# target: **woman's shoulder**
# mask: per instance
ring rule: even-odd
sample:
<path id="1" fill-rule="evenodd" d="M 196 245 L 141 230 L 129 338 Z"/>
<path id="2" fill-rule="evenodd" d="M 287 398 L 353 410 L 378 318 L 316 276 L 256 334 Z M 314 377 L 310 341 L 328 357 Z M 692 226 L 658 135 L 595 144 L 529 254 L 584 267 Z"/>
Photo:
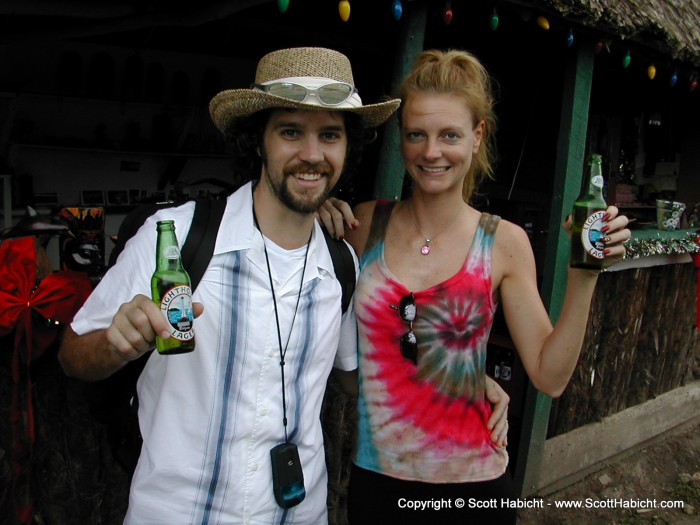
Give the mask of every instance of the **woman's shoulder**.
<path id="1" fill-rule="evenodd" d="M 520 226 L 507 220 L 501 219 L 494 235 L 493 256 L 493 278 L 499 288 L 502 279 L 507 276 L 532 274 L 535 270 L 535 263 L 534 254 L 527 232 Z"/>
<path id="2" fill-rule="evenodd" d="M 367 201 L 357 204 L 353 209 L 354 216 L 361 220 L 360 214 L 367 216 L 371 219 L 372 216 L 376 210 L 391 210 L 398 202 L 393 200 L 380 198 L 375 200 Z"/>
<path id="3" fill-rule="evenodd" d="M 358 204 L 353 208 L 353 212 L 356 218 L 362 222 L 365 222 L 366 219 L 371 219 L 373 213 L 378 200 L 373 200 L 369 201 L 366 201 Z"/>
<path id="4" fill-rule="evenodd" d="M 519 225 L 501 217 L 496 216 L 492 215 L 494 217 L 498 217 L 499 231 L 506 234 L 516 234 L 520 232 L 524 233 L 524 229 Z M 485 213 L 484 215 L 490 215 Z"/>
<path id="5" fill-rule="evenodd" d="M 495 242 L 495 248 L 504 252 L 514 254 L 522 253 L 522 251 L 531 252 L 532 250 L 529 238 L 525 230 L 520 226 L 510 221 L 504 219 L 500 219 L 494 236 Z"/>
<path id="6" fill-rule="evenodd" d="M 346 235 L 346 239 L 353 247 L 360 258 L 362 254 L 368 237 L 377 200 L 373 200 L 360 203 L 353 207 L 353 216 L 359 221 L 359 225 L 356 229 L 347 231 Z"/>

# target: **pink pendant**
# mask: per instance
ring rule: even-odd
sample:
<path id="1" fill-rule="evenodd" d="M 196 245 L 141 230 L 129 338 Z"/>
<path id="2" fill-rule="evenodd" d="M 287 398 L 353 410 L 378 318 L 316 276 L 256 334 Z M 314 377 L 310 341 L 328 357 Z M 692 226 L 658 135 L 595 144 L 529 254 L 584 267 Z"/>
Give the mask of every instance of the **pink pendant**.
<path id="1" fill-rule="evenodd" d="M 421 252 L 423 255 L 427 255 L 429 254 L 431 250 L 429 246 L 426 244 L 421 247 Z"/>

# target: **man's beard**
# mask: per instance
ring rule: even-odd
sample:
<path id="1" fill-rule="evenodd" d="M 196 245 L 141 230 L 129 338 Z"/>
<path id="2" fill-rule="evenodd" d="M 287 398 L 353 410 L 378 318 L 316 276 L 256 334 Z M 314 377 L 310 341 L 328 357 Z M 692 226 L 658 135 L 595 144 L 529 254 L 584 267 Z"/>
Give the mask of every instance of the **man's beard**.
<path id="1" fill-rule="evenodd" d="M 267 169 L 267 164 L 263 158 L 266 176 L 269 186 L 278 199 L 288 208 L 293 211 L 302 214 L 311 214 L 316 212 L 329 197 L 332 190 L 332 186 L 328 182 L 332 176 L 332 167 L 325 161 L 312 166 L 304 163 L 289 167 L 285 169 L 281 179 L 273 180 Z M 297 173 L 310 173 L 308 172 L 320 173 L 322 178 L 326 178 L 326 184 L 322 193 L 312 198 L 300 198 L 300 195 L 291 192 L 287 183 L 290 177 L 295 177 Z"/>

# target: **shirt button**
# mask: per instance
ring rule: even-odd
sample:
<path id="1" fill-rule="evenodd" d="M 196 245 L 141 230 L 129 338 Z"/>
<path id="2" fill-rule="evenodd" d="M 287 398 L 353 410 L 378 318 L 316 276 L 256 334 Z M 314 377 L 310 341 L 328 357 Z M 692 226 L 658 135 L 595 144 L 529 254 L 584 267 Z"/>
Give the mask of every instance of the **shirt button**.
<path id="1" fill-rule="evenodd" d="M 258 464 L 254 464 L 251 466 L 251 470 L 253 471 L 257 471 L 259 469 L 259 465 Z"/>
<path id="2" fill-rule="evenodd" d="M 268 357 L 272 358 L 276 356 L 277 355 L 275 351 L 274 350 L 270 350 L 268 353 Z"/>
<path id="3" fill-rule="evenodd" d="M 261 408 L 261 415 L 264 416 L 268 415 L 269 414 L 269 410 L 267 408 L 263 408 L 262 410 Z"/>

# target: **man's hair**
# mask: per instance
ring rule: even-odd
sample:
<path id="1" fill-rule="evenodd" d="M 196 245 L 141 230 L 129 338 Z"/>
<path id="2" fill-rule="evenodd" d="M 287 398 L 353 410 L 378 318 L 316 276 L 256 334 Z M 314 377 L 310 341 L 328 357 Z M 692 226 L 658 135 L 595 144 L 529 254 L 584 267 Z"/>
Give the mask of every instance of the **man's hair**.
<path id="1" fill-rule="evenodd" d="M 436 50 L 427 50 L 419 54 L 413 68 L 405 78 L 400 87 L 402 106 L 399 111 L 399 123 L 401 123 L 406 100 L 412 93 L 445 94 L 454 94 L 462 97 L 472 114 L 474 121 L 472 125 L 476 125 L 483 120 L 485 124 L 482 140 L 478 153 L 473 156 L 472 164 L 465 178 L 462 191 L 465 202 L 469 202 L 482 181 L 492 176 L 495 156 L 495 135 L 497 120 L 494 109 L 493 81 L 486 69 L 475 56 L 468 52 L 459 50 L 440 51 Z"/>
<path id="2" fill-rule="evenodd" d="M 261 172 L 262 160 L 260 153 L 263 147 L 263 137 L 264 131 L 273 109 L 267 109 L 233 121 L 224 134 L 225 141 L 230 157 L 234 191 L 246 183 L 259 177 Z M 354 175 L 361 162 L 365 147 L 376 138 L 376 129 L 364 127 L 359 116 L 348 112 L 341 112 L 344 118 L 348 142 L 343 171 L 335 189 L 340 188 L 348 179 Z"/>

